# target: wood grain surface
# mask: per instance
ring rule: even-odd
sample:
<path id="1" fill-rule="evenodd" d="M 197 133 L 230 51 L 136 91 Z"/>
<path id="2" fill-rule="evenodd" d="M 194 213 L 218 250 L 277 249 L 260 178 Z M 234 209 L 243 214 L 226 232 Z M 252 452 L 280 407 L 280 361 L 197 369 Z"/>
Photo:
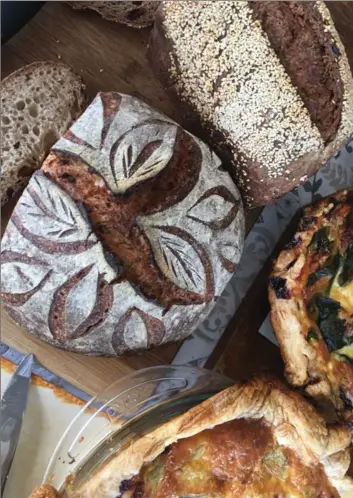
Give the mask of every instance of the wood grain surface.
<path id="1" fill-rule="evenodd" d="M 150 68 L 146 55 L 149 29 L 137 30 L 103 20 L 94 11 L 74 12 L 65 2 L 47 2 L 37 15 L 17 34 L 2 47 L 2 77 L 30 62 L 42 60 L 62 61 L 72 66 L 85 80 L 89 94 L 93 98 L 97 91 L 117 91 L 136 95 L 177 121 L 180 117 L 178 109 L 171 101 Z M 2 313 L 2 341 L 22 352 L 33 352 L 44 366 L 89 393 L 98 392 L 108 383 L 136 369 L 171 362 L 181 344 L 168 345 L 140 355 L 115 359 L 88 357 L 59 350 L 35 339 L 14 324 Z M 232 321 L 209 363 L 209 367 L 227 365 L 226 373 L 231 376 L 247 376 L 259 362 L 280 372 L 282 368 L 277 349 L 257 333 L 261 318 L 265 316 L 267 299 L 264 284 L 253 288 L 249 293 L 251 305 L 244 303 Z M 353 68 L 353 2 L 330 2 L 329 6 L 346 46 Z M 15 199 L 3 209 L 2 220 L 4 227 L 15 203 Z M 256 220 L 259 210 L 251 210 L 246 217 L 248 231 Z M 262 271 L 261 281 L 265 282 L 268 268 Z M 221 354 L 227 348 L 227 357 Z"/>

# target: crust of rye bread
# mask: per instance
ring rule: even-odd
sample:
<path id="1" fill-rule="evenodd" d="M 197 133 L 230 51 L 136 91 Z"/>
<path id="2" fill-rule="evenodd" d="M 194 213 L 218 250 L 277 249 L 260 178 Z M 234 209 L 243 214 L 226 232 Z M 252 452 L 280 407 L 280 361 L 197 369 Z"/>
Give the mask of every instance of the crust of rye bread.
<path id="1" fill-rule="evenodd" d="M 348 141 L 353 131 L 353 81 L 345 51 L 328 10 L 322 2 L 303 2 L 299 7 L 310 17 L 307 10 L 315 8 L 315 17 L 320 16 L 325 36 L 332 36 L 332 46 L 336 56 L 337 72 L 342 84 L 341 115 L 336 133 L 330 141 L 325 142 L 296 89 L 287 74 L 259 21 L 254 19 L 250 2 L 202 2 L 202 9 L 193 2 L 163 2 L 158 10 L 149 45 L 149 57 L 156 73 L 175 99 L 185 108 L 183 125 L 193 133 L 210 143 L 222 160 L 240 189 L 245 203 L 249 207 L 265 204 L 291 190 L 313 174 Z M 265 95 L 256 76 L 261 69 L 264 82 L 268 77 L 271 81 L 271 95 Z M 237 59 L 242 67 L 242 79 L 237 80 L 238 74 L 231 69 Z M 283 114 L 276 103 L 283 99 Z M 244 100 L 236 96 L 244 92 Z"/>
<path id="2" fill-rule="evenodd" d="M 71 1 L 67 3 L 75 10 L 84 10 L 88 9 L 93 10 L 100 14 L 104 19 L 128 25 L 128 26 L 136 28 L 143 28 L 152 25 L 154 21 L 155 12 L 158 7 L 159 1 L 100 1 L 96 2 L 84 1 Z"/>

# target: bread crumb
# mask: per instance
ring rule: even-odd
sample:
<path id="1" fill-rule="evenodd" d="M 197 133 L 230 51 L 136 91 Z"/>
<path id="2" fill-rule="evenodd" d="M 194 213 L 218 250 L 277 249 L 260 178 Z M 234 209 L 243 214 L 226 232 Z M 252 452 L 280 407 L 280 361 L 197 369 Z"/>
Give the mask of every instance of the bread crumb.
<path id="1" fill-rule="evenodd" d="M 62 56 L 59 54 L 57 56 L 58 59 L 61 59 Z"/>
<path id="2" fill-rule="evenodd" d="M 104 70 L 105 69 L 100 69 L 99 71 L 101 74 Z"/>

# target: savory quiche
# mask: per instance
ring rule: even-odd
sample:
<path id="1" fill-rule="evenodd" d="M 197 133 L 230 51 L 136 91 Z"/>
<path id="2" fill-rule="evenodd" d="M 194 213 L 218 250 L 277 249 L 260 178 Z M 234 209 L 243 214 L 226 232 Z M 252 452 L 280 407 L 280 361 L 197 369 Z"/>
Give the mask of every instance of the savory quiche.
<path id="1" fill-rule="evenodd" d="M 348 447 L 351 441 L 351 431 L 345 425 L 328 425 L 300 395 L 292 391 L 273 378 L 261 377 L 242 384 L 237 384 L 217 394 L 183 414 L 167 422 L 141 437 L 132 441 L 121 451 L 113 456 L 75 491 L 67 490 L 68 497 L 80 498 L 260 498 L 279 497 L 332 498 L 353 496 L 353 482 L 346 474 L 350 460 Z"/>
<path id="2" fill-rule="evenodd" d="M 339 416 L 353 426 L 353 189 L 347 189 L 327 197 L 305 209 L 294 238 L 284 249 L 275 262 L 269 285 L 269 298 L 271 306 L 271 319 L 285 364 L 286 375 L 290 383 L 297 386 L 304 386 L 307 393 L 319 401 L 329 401 Z"/>

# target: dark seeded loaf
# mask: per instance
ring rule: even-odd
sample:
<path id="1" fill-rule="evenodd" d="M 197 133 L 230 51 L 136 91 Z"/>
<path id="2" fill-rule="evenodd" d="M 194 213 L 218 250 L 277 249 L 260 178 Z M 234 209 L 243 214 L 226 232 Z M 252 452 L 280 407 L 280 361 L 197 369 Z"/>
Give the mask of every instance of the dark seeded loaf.
<path id="1" fill-rule="evenodd" d="M 9 315 L 19 324 L 42 339 L 58 347 L 88 354 L 118 355 L 185 338 L 209 312 L 235 270 L 243 245 L 244 219 L 240 194 L 228 174 L 220 169 L 220 160 L 206 145 L 165 116 L 133 97 L 116 93 L 101 93 L 79 119 L 55 145 L 43 164 L 42 169 L 34 174 L 15 208 L 3 238 L 1 258 L 1 301 Z"/>
<path id="2" fill-rule="evenodd" d="M 73 9 L 80 10 L 84 10 L 88 9 L 96 11 L 105 19 L 128 25 L 128 26 L 138 28 L 143 28 L 153 24 L 155 13 L 159 5 L 159 1 L 71 1 L 73 2 L 68 2 Z"/>
<path id="3" fill-rule="evenodd" d="M 240 188 L 247 206 L 263 205 L 290 190 L 311 175 L 347 141 L 353 132 L 353 81 L 346 55 L 329 13 L 323 2 L 234 2 L 230 1 L 204 2 L 182 2 L 163 2 L 158 11 L 149 46 L 150 59 L 157 73 L 166 86 L 183 103 L 185 110 L 185 126 L 209 142 L 223 160 Z"/>

